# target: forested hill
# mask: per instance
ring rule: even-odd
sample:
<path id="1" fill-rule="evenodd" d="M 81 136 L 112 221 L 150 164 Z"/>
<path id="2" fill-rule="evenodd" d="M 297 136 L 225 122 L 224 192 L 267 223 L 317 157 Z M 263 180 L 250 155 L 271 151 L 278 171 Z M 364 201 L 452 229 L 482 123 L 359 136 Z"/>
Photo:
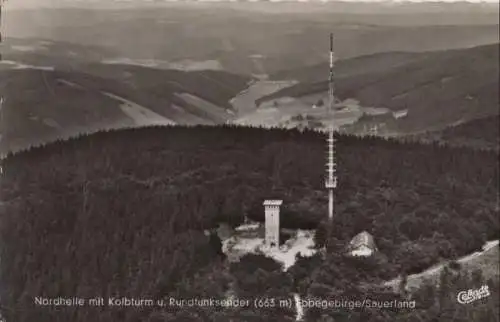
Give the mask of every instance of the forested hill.
<path id="1" fill-rule="evenodd" d="M 335 64 L 335 76 L 339 78 L 356 76 L 376 72 L 382 72 L 404 64 L 420 60 L 432 54 L 429 52 L 383 52 L 346 59 L 338 60 Z M 325 82 L 328 76 L 326 72 L 329 70 L 329 61 L 311 66 L 300 67 L 298 68 L 280 71 L 270 75 L 271 79 L 279 80 L 286 79 L 293 79 L 303 83 L 312 83 Z"/>
<path id="2" fill-rule="evenodd" d="M 0 295 L 6 320 L 19 322 L 87 321 L 227 321 L 252 314 L 255 321 L 290 321 L 258 311 L 253 313 L 242 309 L 186 309 L 178 313 L 157 306 L 134 309 L 127 307 L 45 307 L 33 305 L 33 297 L 111 297 L 160 298 L 164 296 L 185 296 L 224 297 L 226 284 L 205 276 L 223 274 L 217 254 L 203 231 L 224 220 L 234 225 L 242 222 L 245 212 L 254 218 L 262 217 L 262 200 L 266 198 L 283 198 L 283 227 L 312 228 L 326 217 L 327 195 L 324 189 L 325 137 L 317 132 L 294 130 L 199 126 L 195 127 L 156 127 L 102 132 L 55 143 L 8 156 L 2 163 L 3 175 L 0 188 L 0 256 L 2 265 Z M 465 254 L 481 248 L 485 240 L 498 238 L 498 155 L 492 152 L 393 141 L 370 137 L 338 136 L 339 185 L 331 245 L 343 245 L 360 231 L 367 230 L 372 234 L 385 260 L 374 266 L 355 266 L 337 256 L 318 277 L 342 294 L 354 282 L 367 284 L 397 276 L 401 272 L 418 272 L 443 259 Z M 240 296 L 290 296 L 288 282 L 281 274 L 267 275 L 260 271 L 239 275 L 232 288 Z M 295 286 L 303 280 L 315 281 L 310 269 L 290 274 Z M 339 275 L 340 264 L 344 272 Z"/>
<path id="3" fill-rule="evenodd" d="M 469 122 L 445 129 L 442 134 L 442 139 L 450 141 L 450 142 L 464 140 L 462 141 L 472 140 L 483 141 L 498 150 L 500 138 L 499 135 L 500 115 L 490 117 L 476 119 Z"/>
<path id="4" fill-rule="evenodd" d="M 167 119 L 178 124 L 211 124 L 224 123 L 232 116 L 228 112 L 232 107 L 229 101 L 246 87 L 251 78 L 219 71 L 196 71 L 188 72 L 172 70 L 158 70 L 138 66 L 91 64 L 85 64 L 78 69 L 57 68 L 53 71 L 28 68 L 24 69 L 15 69 L 7 68 L 1 71 L 0 87 L 4 100 L 0 112 L 0 133 L 1 139 L 0 154 L 76 135 L 104 129 L 147 125 Z M 143 107 L 140 113 L 130 108 L 123 109 L 123 98 Z M 106 93 L 119 96 L 121 100 L 110 97 Z M 151 114 L 155 116 L 144 117 Z"/>
<path id="5" fill-rule="evenodd" d="M 445 142 L 450 145 L 461 146 L 466 146 L 478 148 L 492 149 L 498 151 L 500 148 L 500 116 L 494 116 L 476 119 L 457 125 L 448 127 L 440 131 L 435 131 L 416 135 L 412 137 L 426 141 L 432 140 L 435 141 Z"/>
<path id="6" fill-rule="evenodd" d="M 473 119 L 498 114 L 499 102 L 498 92 L 499 84 L 498 76 L 499 72 L 499 43 L 471 48 L 407 55 L 396 53 L 379 54 L 361 58 L 354 58 L 352 63 L 347 62 L 339 63 L 339 75 L 336 79 L 336 93 L 340 99 L 355 98 L 362 106 L 387 108 L 394 111 L 408 110 L 407 117 L 396 120 L 392 130 L 404 133 L 409 133 L 434 128 L 443 128 L 459 121 L 463 122 Z M 307 81 L 282 90 L 261 98 L 255 103 L 259 104 L 265 101 L 287 96 L 299 97 L 328 91 L 327 74 L 316 72 L 316 67 L 311 67 L 311 70 L 300 70 L 296 78 L 309 78 L 314 72 L 321 81 Z M 395 58 L 391 66 L 391 57 Z"/>

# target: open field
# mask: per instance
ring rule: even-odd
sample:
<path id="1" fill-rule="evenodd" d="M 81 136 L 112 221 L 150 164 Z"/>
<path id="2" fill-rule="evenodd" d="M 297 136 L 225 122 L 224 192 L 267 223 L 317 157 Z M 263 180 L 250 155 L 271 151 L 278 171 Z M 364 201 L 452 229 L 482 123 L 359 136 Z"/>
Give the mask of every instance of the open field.
<path id="1" fill-rule="evenodd" d="M 257 107 L 256 103 L 259 99 L 263 97 L 271 94 L 280 90 L 297 84 L 297 82 L 293 80 L 287 80 L 283 81 L 256 81 L 250 84 L 248 88 L 237 94 L 238 95 L 231 99 L 230 103 L 239 116 L 243 116 L 254 112 Z"/>

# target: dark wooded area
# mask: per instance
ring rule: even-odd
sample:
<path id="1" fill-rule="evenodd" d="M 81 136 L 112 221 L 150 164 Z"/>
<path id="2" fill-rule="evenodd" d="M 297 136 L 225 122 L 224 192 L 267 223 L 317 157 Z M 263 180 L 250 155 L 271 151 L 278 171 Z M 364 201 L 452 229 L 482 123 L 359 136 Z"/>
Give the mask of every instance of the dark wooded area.
<path id="1" fill-rule="evenodd" d="M 203 229 L 212 228 L 222 221 L 238 225 L 246 214 L 255 219 L 263 215 L 262 199 L 283 198 L 282 222 L 284 227 L 308 228 L 317 226 L 326 216 L 327 198 L 323 185 L 326 144 L 324 135 L 311 131 L 199 126 L 195 127 L 156 127 L 105 132 L 58 142 L 9 156 L 2 163 L 4 173 L 0 189 L 3 200 L 0 210 L 1 299 L 7 321 L 228 321 L 231 315 L 247 321 L 278 321 L 277 316 L 293 316 L 292 312 L 252 313 L 248 310 L 186 309 L 168 317 L 157 308 L 90 308 L 58 308 L 33 306 L 33 297 L 77 296 L 84 298 L 122 296 L 141 298 L 159 298 L 175 294 L 224 296 L 226 282 L 240 273 L 241 267 L 229 274 Z M 259 296 L 263 286 L 270 296 L 291 296 L 288 292 L 298 288 L 311 294 L 321 294 L 314 284 L 330 285 L 342 294 L 356 288 L 352 284 L 373 283 L 396 276 L 402 272 L 418 272 L 444 258 L 451 258 L 481 249 L 485 241 L 498 238 L 498 155 L 494 152 L 442 146 L 437 144 L 404 143 L 371 137 L 361 138 L 343 135 L 338 137 L 339 185 L 330 254 L 328 261 L 304 259 L 287 273 L 258 270 L 236 281 L 233 288 L 240 294 Z M 356 263 L 337 255 L 338 250 L 363 229 L 373 234 L 381 254 L 369 263 Z M 351 321 L 388 321 L 372 316 L 362 314 Z M 322 263 L 308 270 L 309 263 Z"/>

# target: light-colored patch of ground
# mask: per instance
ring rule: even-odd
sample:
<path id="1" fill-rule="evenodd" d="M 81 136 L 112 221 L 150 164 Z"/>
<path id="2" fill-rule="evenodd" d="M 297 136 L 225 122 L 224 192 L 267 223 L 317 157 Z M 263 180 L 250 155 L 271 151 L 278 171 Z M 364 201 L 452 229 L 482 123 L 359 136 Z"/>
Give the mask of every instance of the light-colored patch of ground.
<path id="1" fill-rule="evenodd" d="M 265 69 L 263 61 L 264 57 L 263 55 L 251 55 L 250 58 L 251 58 L 254 65 L 256 71 L 253 75 L 260 80 L 266 80 L 270 77 L 269 76 Z"/>
<path id="2" fill-rule="evenodd" d="M 440 83 L 446 83 L 450 81 L 456 77 L 448 76 L 447 77 L 443 77 L 440 81 L 442 82 Z"/>
<path id="3" fill-rule="evenodd" d="M 149 59 L 140 59 L 120 58 L 116 58 L 114 59 L 110 59 L 102 60 L 101 63 L 104 64 L 118 64 L 131 65 L 135 65 L 145 67 L 149 67 L 153 68 L 161 66 L 165 64 L 168 64 L 168 62 L 159 60 Z"/>
<path id="4" fill-rule="evenodd" d="M 500 272 L 499 267 L 500 251 L 499 253 L 498 240 L 495 244 L 495 242 L 490 243 L 490 248 L 481 253 L 474 253 L 470 258 L 460 261 L 459 261 L 464 269 L 468 271 L 473 271 L 476 269 L 480 269 L 486 278 L 493 278 L 498 280 Z"/>
<path id="5" fill-rule="evenodd" d="M 44 120 L 43 118 L 43 123 L 50 127 L 57 129 L 61 129 L 62 127 L 54 120 L 49 118 L 45 118 Z"/>
<path id="6" fill-rule="evenodd" d="M 113 94 L 108 92 L 101 91 L 102 94 L 113 99 L 122 103 L 119 107 L 129 118 L 133 120 L 134 124 L 137 126 L 162 125 L 173 125 L 177 123 L 155 112 L 136 103 L 119 96 Z M 63 79 L 57 79 L 58 82 L 73 88 L 81 89 L 85 89 L 85 87 L 73 82 Z M 122 127 L 123 120 L 118 123 L 120 124 L 115 124 L 119 127 Z M 124 123 L 128 126 L 128 124 Z"/>
<path id="7" fill-rule="evenodd" d="M 395 110 L 392 114 L 395 119 L 397 119 L 402 118 L 407 116 L 408 112 L 408 110 L 406 109 L 404 110 L 396 111 Z"/>
<path id="8" fill-rule="evenodd" d="M 462 124 L 466 122 L 466 120 L 462 119 L 461 119 L 457 121 L 452 123 L 450 126 L 451 127 L 457 126 Z"/>
<path id="9" fill-rule="evenodd" d="M 11 45 L 10 48 L 11 50 L 23 52 L 33 52 L 42 49 L 46 49 L 43 47 L 32 46 L 24 45 Z"/>
<path id="10" fill-rule="evenodd" d="M 381 107 L 377 107 L 361 106 L 359 101 L 353 98 L 348 98 L 341 102 L 340 101 L 340 105 L 350 108 L 351 110 L 358 109 L 362 112 L 371 115 L 377 115 L 389 113 L 390 111 L 389 109 Z M 326 107 L 329 103 L 329 96 L 327 92 L 319 93 L 294 98 L 298 100 L 311 107 L 314 105 L 318 106 L 319 101 L 322 101 Z M 339 102 L 336 102 L 335 105 L 339 105 Z"/>
<path id="11" fill-rule="evenodd" d="M 196 115 L 192 114 L 188 112 L 183 108 L 179 106 L 175 105 L 171 105 L 171 108 L 175 110 L 176 112 L 175 119 L 177 123 L 177 124 L 190 125 L 198 124 L 203 125 L 211 125 L 215 122 L 211 122 Z"/>
<path id="12" fill-rule="evenodd" d="M 296 321 L 302 321 L 304 314 L 304 310 L 302 306 L 301 299 L 300 295 L 297 293 L 293 293 L 294 301 L 295 301 L 296 315 Z"/>
<path id="13" fill-rule="evenodd" d="M 220 107 L 208 101 L 201 98 L 188 93 L 176 93 L 175 95 L 179 97 L 187 103 L 203 111 L 203 112 L 215 117 L 220 120 L 224 121 L 233 116 L 227 113 L 226 109 Z"/>
<path id="14" fill-rule="evenodd" d="M 57 82 L 68 86 L 71 87 L 83 90 L 84 89 L 85 89 L 84 87 L 80 85 L 70 81 L 63 79 L 57 79 Z"/>
<path id="15" fill-rule="evenodd" d="M 42 41 L 38 41 L 38 45 L 43 47 L 52 45 L 53 43 L 52 41 L 44 40 L 40 40 Z"/>
<path id="16" fill-rule="evenodd" d="M 269 75 L 267 74 L 254 73 L 253 75 L 252 73 L 252 77 L 257 79 L 261 81 L 265 81 L 269 79 Z"/>
<path id="17" fill-rule="evenodd" d="M 100 61 L 103 64 L 116 64 L 133 65 L 152 68 L 161 69 L 170 69 L 186 71 L 218 70 L 223 70 L 223 67 L 219 61 L 215 60 L 196 61 L 194 60 L 183 60 L 170 62 L 168 61 L 152 59 L 141 59 L 119 58 L 113 59 L 108 59 Z"/>
<path id="18" fill-rule="evenodd" d="M 283 127 L 290 128 L 295 127 L 301 122 L 294 122 L 293 118 L 299 115 L 312 117 L 326 127 L 331 127 L 338 129 L 342 126 L 356 122 L 363 113 L 374 113 L 373 109 L 361 107 L 356 100 L 351 99 L 337 103 L 333 112 L 330 112 L 329 107 L 325 105 L 318 107 L 313 107 L 312 101 L 317 102 L 316 98 L 298 99 L 289 97 L 271 101 L 265 102 L 254 112 L 238 118 L 233 122 L 236 124 L 251 126 L 276 127 Z"/>
<path id="19" fill-rule="evenodd" d="M 101 93 L 109 97 L 122 103 L 120 106 L 121 110 L 134 121 L 135 125 L 139 126 L 158 125 L 171 125 L 175 124 L 175 122 L 142 106 L 121 97 L 108 92 L 103 92 Z"/>
<path id="20" fill-rule="evenodd" d="M 278 126 L 284 122 L 288 121 L 290 117 L 285 114 L 280 112 L 278 108 L 268 108 L 264 109 L 260 109 L 251 114 L 242 117 L 232 122 L 235 124 L 247 126 L 258 126 L 269 127 Z"/>
<path id="21" fill-rule="evenodd" d="M 48 71 L 53 71 L 56 69 L 52 66 L 38 66 L 26 64 L 19 62 L 7 60 L 3 60 L 1 61 L 0 62 L 0 68 L 5 67 L 3 68 L 16 69 L 34 69 Z"/>
<path id="22" fill-rule="evenodd" d="M 367 114 L 370 115 L 381 115 L 389 113 L 391 113 L 391 110 L 381 107 L 362 107 L 362 111 Z M 402 113 L 402 115 L 406 115 L 407 111 L 408 110 L 403 110 L 405 111 L 399 111 L 396 113 Z"/>
<path id="23" fill-rule="evenodd" d="M 255 101 L 260 98 L 278 91 L 284 88 L 292 86 L 298 83 L 298 82 L 294 80 L 272 81 L 268 81 L 264 80 L 255 82 L 246 89 L 240 93 L 230 101 L 231 104 L 238 115 L 239 116 L 243 116 L 248 114 L 254 112 L 257 108 Z"/>
<path id="24" fill-rule="evenodd" d="M 264 233 L 264 228 L 260 223 L 247 224 L 236 228 L 233 232 L 225 234 L 224 239 L 219 232 L 219 235 L 222 239 L 222 249 L 230 261 L 237 261 L 243 256 L 247 254 L 260 254 L 269 257 L 282 264 L 282 269 L 285 271 L 295 264 L 297 254 L 307 257 L 313 256 L 317 251 L 314 247 L 314 230 L 298 230 L 294 231 L 294 235 L 278 248 L 273 248 L 269 247 L 265 244 Z"/>
<path id="25" fill-rule="evenodd" d="M 206 124 L 205 120 L 197 116 L 187 112 L 179 106 L 174 105 L 170 106 L 177 111 L 177 116 L 176 118 L 177 122 L 172 120 L 136 103 L 108 92 L 101 92 L 102 94 L 121 102 L 120 108 L 133 122 L 133 124 L 128 124 L 128 122 L 121 120 L 116 123 L 110 124 L 101 124 L 99 128 L 111 129 L 116 128 L 129 127 L 132 125 L 138 126 L 159 125 L 171 125 L 179 123 L 182 124 Z M 73 82 L 63 79 L 57 79 L 58 82 L 73 88 L 84 90 L 86 88 Z"/>
<path id="26" fill-rule="evenodd" d="M 181 60 L 183 61 L 179 61 L 170 63 L 170 68 L 173 69 L 181 70 L 186 71 L 192 71 L 213 70 L 223 70 L 223 67 L 219 61 L 215 60 L 198 61 L 188 60 Z"/>
<path id="27" fill-rule="evenodd" d="M 470 272 L 476 269 L 481 269 L 485 278 L 499 278 L 499 241 L 489 241 L 483 248 L 483 251 L 470 254 L 459 259 L 457 261 L 461 266 L 463 271 L 467 271 Z M 438 283 L 440 274 L 447 263 L 443 263 L 434 266 L 421 273 L 408 276 L 407 283 L 407 289 L 410 290 L 418 289 L 424 282 L 429 280 L 436 284 Z M 390 287 L 395 291 L 397 291 L 401 281 L 400 278 L 396 278 L 383 284 Z"/>
<path id="28" fill-rule="evenodd" d="M 392 97 L 391 96 L 391 100 L 401 99 L 402 98 L 406 97 L 410 94 L 409 92 L 406 92 L 399 94 Z"/>
<path id="29" fill-rule="evenodd" d="M 236 124 L 250 126 L 275 127 L 293 128 L 303 126 L 304 122 L 300 121 L 296 121 L 296 117 L 300 115 L 304 117 L 309 116 L 326 127 L 332 126 L 337 129 L 343 126 L 355 123 L 363 113 L 374 115 L 389 113 L 390 109 L 375 107 L 362 107 L 356 99 L 347 99 L 342 102 L 336 102 L 335 106 L 335 110 L 332 114 L 327 107 L 329 103 L 329 98 L 327 92 L 313 94 L 300 97 L 282 97 L 262 102 L 257 108 L 254 101 L 259 98 L 275 92 L 283 88 L 291 86 L 297 83 L 296 81 L 279 81 L 275 82 L 265 81 L 258 81 L 242 92 L 230 102 L 238 113 L 238 117 L 232 122 Z"/>

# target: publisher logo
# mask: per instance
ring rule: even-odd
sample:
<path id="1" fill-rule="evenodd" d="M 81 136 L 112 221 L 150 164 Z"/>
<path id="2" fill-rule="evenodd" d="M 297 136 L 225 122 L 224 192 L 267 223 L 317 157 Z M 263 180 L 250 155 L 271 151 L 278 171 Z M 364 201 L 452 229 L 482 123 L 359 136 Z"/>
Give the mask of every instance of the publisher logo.
<path id="1" fill-rule="evenodd" d="M 490 293 L 488 285 L 483 285 L 481 288 L 477 289 L 471 289 L 464 291 L 459 292 L 457 295 L 457 299 L 458 303 L 463 304 L 468 304 L 474 302 L 483 298 L 489 297 L 491 293 Z"/>

